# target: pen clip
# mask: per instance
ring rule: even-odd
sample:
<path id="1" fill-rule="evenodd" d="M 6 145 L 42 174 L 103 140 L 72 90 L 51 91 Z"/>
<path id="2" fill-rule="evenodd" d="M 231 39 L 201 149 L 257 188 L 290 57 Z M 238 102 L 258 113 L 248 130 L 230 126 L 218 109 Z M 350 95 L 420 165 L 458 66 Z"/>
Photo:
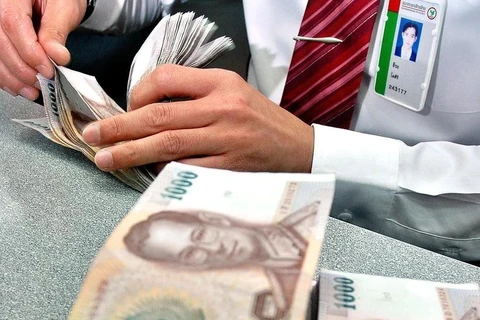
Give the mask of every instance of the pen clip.
<path id="1" fill-rule="evenodd" d="M 292 38 L 296 41 L 306 41 L 319 42 L 331 44 L 336 44 L 341 43 L 344 41 L 334 37 L 326 37 L 316 38 L 300 36 L 296 36 Z"/>

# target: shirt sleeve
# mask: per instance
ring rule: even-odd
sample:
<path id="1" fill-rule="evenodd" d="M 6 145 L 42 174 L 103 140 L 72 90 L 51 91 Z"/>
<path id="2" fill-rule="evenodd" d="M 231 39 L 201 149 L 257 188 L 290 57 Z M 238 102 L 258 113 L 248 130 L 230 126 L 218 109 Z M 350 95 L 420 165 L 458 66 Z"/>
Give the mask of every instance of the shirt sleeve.
<path id="1" fill-rule="evenodd" d="M 94 10 L 90 17 L 83 23 L 79 27 L 80 30 L 85 30 L 103 33 L 116 34 L 132 32 L 137 31 L 153 23 L 161 16 L 164 8 L 174 1 L 168 0 L 118 0 L 114 1 L 108 0 L 97 0 Z"/>
<path id="2" fill-rule="evenodd" d="M 335 198 L 332 210 L 332 216 L 415 245 L 458 259 L 469 261 L 480 261 L 480 191 L 480 146 L 468 146 L 447 142 L 423 142 L 413 146 L 408 146 L 399 140 L 318 125 L 314 125 L 315 135 L 314 155 L 312 173 L 330 172 L 335 173 L 337 178 Z"/>

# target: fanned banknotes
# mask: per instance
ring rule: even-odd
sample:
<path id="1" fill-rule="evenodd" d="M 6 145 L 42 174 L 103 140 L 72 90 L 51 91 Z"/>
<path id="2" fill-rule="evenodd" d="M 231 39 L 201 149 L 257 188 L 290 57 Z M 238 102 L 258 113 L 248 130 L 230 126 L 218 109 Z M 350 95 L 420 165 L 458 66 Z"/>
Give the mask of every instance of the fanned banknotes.
<path id="1" fill-rule="evenodd" d="M 63 67 L 55 66 L 55 77 L 51 80 L 38 75 L 45 106 L 46 117 L 38 119 L 14 120 L 19 123 L 36 130 L 54 142 L 81 152 L 92 161 L 100 148 L 89 146 L 83 139 L 81 135 L 84 127 L 90 122 L 114 116 L 125 112 L 103 90 L 94 77 Z M 194 18 L 194 12 L 186 12 L 164 17 L 152 31 L 136 55 L 131 66 L 127 89 L 127 101 L 132 90 L 141 79 L 152 72 L 158 65 L 167 63 L 183 65 L 193 67 L 202 67 L 213 61 L 221 54 L 234 48 L 233 41 L 228 37 L 223 36 L 208 42 L 212 34 L 216 29 L 215 24 L 203 16 Z M 154 179 L 154 174 L 143 166 L 110 172 L 117 178 L 138 191 L 143 192 Z"/>
<path id="2" fill-rule="evenodd" d="M 451 284 L 407 279 L 395 278 L 322 270 L 320 277 L 320 283 L 319 320 L 353 320 L 368 319 L 409 320 L 425 319 L 434 320 L 480 320 L 480 293 L 478 284 Z"/>
<path id="3" fill-rule="evenodd" d="M 131 211 L 116 228 L 94 261 L 70 315 L 70 319 L 175 319 L 179 320 L 214 319 L 306 319 L 313 277 L 321 250 L 326 225 L 333 196 L 334 175 L 262 173 L 243 173 L 184 165 L 174 162 L 167 165 L 138 201 Z"/>

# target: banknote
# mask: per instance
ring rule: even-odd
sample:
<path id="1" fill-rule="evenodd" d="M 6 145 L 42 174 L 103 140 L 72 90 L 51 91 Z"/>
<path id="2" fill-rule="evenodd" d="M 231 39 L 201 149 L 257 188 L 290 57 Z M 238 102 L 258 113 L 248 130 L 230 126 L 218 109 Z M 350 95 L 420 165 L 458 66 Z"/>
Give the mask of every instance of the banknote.
<path id="1" fill-rule="evenodd" d="M 44 136 L 50 140 L 65 147 L 72 147 L 68 144 L 66 144 L 61 140 L 59 140 L 55 134 L 53 132 L 49 124 L 49 120 L 46 116 L 42 118 L 28 119 L 14 119 L 12 120 L 23 125 L 24 126 L 31 128 L 39 132 Z"/>
<path id="2" fill-rule="evenodd" d="M 313 276 L 321 250 L 326 225 L 333 196 L 334 175 L 244 173 L 196 167 L 173 162 L 167 165 L 112 234 L 92 264 L 79 295 L 70 313 L 69 319 L 306 319 Z"/>
<path id="3" fill-rule="evenodd" d="M 211 22 L 207 17 L 203 16 L 195 17 L 195 12 L 187 12 L 182 14 L 176 14 L 167 19 L 162 19 L 158 25 L 154 28 L 134 58 L 130 69 L 130 73 L 127 86 L 127 101 L 131 92 L 137 83 L 143 78 L 151 73 L 158 65 L 165 64 L 176 64 L 193 67 L 202 67 L 213 61 L 222 54 L 235 48 L 235 46 L 231 38 L 223 36 L 208 42 L 212 35 L 217 28 L 214 22 Z M 211 47 L 215 49 L 208 51 L 205 49 Z"/>
<path id="4" fill-rule="evenodd" d="M 454 284 L 395 278 L 322 270 L 320 277 L 319 319 L 338 320 L 376 319 L 401 320 L 425 319 L 434 320 L 480 320 L 480 292 L 478 284 Z"/>
<path id="5" fill-rule="evenodd" d="M 37 75 L 43 97 L 46 117 L 41 119 L 13 119 L 18 123 L 36 130 L 54 142 L 81 152 L 92 162 L 100 148 L 88 145 L 82 138 L 83 129 L 91 122 L 121 114 L 125 112 L 102 88 L 94 77 L 63 67 L 55 65 L 55 79 L 47 79 L 40 75 Z M 153 30 L 144 43 L 133 60 L 128 81 L 127 93 L 127 102 L 131 91 L 138 82 L 154 70 L 160 64 L 171 63 L 197 67 L 202 67 L 215 59 L 220 55 L 234 48 L 233 40 L 224 36 L 208 42 L 216 25 L 203 16 L 197 17 L 191 12 L 165 16 Z M 111 172 L 115 177 L 136 190 L 143 192 L 153 181 L 155 174 L 145 166 L 140 166 Z"/>
<path id="6" fill-rule="evenodd" d="M 44 94 L 44 101 L 46 117 L 34 119 L 12 119 L 15 121 L 27 127 L 34 129 L 52 141 L 63 146 L 82 152 L 88 158 L 93 161 L 95 154 L 99 149 L 90 146 L 84 142 L 81 133 L 85 125 L 91 121 L 98 119 L 92 112 L 88 114 L 84 111 L 72 107 L 72 105 L 65 96 L 64 90 L 56 90 L 59 85 L 58 81 L 48 80 L 39 74 L 38 79 Z M 123 170 L 111 171 L 113 175 L 126 184 L 139 191 L 145 190 L 154 178 L 153 174 L 144 167 L 137 167 Z M 87 75 L 80 74 L 77 76 L 82 77 Z"/>

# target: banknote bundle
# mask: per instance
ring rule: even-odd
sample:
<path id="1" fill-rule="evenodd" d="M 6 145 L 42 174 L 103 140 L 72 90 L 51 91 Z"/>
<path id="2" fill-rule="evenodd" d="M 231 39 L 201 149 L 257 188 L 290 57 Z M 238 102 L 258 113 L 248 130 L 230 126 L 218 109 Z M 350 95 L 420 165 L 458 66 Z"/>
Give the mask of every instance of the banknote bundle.
<path id="1" fill-rule="evenodd" d="M 387 277 L 323 270 L 320 276 L 320 294 L 318 319 L 333 320 L 387 319 L 392 320 L 414 320 L 418 319 L 441 320 L 480 320 L 480 292 L 478 284 L 453 284 Z"/>
<path id="2" fill-rule="evenodd" d="M 292 319 L 299 320 L 308 318 L 307 312 L 314 274 L 320 253 L 333 195 L 334 175 L 263 173 L 244 173 L 190 166 L 173 162 L 166 166 L 111 235 L 92 264 L 70 314 L 70 319 L 172 319 L 181 320 L 214 319 Z"/>
<path id="3" fill-rule="evenodd" d="M 40 84 L 46 113 L 46 117 L 37 119 L 13 119 L 17 122 L 38 131 L 51 140 L 61 145 L 81 152 L 92 161 L 100 148 L 89 146 L 83 139 L 81 134 L 85 126 L 90 122 L 114 116 L 125 112 L 117 103 L 106 94 L 94 77 L 60 66 L 55 66 L 55 79 L 47 79 L 40 75 L 37 76 Z M 211 62 L 223 53 L 234 48 L 233 41 L 228 37 L 223 36 L 209 42 L 216 25 L 203 16 L 195 18 L 194 12 L 186 12 L 164 17 L 152 31 L 136 55 L 131 66 L 127 88 L 127 101 L 132 90 L 139 81 L 153 71 L 158 65 L 170 63 L 194 67 L 202 67 Z M 138 191 L 143 192 L 153 180 L 155 175 L 143 166 L 110 172 L 117 178 Z"/>

